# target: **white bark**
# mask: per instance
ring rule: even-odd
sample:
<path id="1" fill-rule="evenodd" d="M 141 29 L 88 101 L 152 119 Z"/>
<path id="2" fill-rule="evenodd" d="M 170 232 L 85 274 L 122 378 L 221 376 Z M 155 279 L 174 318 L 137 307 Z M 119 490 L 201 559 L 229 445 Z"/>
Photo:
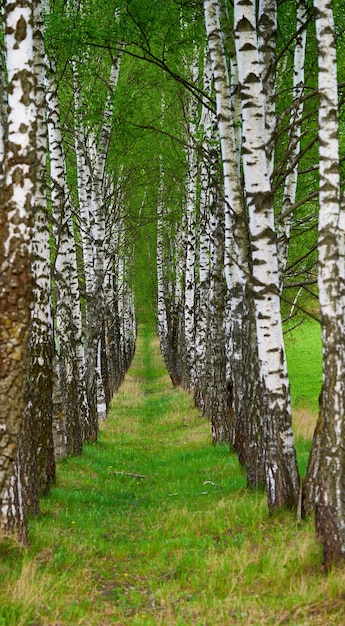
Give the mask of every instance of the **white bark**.
<path id="1" fill-rule="evenodd" d="M 160 182 L 158 191 L 157 214 L 157 248 L 156 252 L 157 262 L 157 322 L 158 334 L 163 358 L 168 367 L 170 354 L 169 345 L 169 332 L 165 297 L 166 291 L 166 287 L 164 275 L 164 242 L 163 238 L 164 218 L 163 190 L 164 188 L 164 173 L 161 166 L 160 169 Z"/>
<path id="2" fill-rule="evenodd" d="M 105 347 L 108 376 L 106 391 L 107 395 L 107 402 L 109 403 L 113 394 L 117 391 L 122 380 L 123 373 L 122 371 L 119 344 L 119 323 L 118 308 L 117 269 L 117 257 L 119 253 L 119 232 L 123 228 L 122 211 L 122 177 L 120 174 L 117 186 L 111 179 L 106 183 L 109 190 L 108 194 L 111 199 L 108 211 L 107 231 L 105 248 L 106 250 L 106 273 L 104 285 L 104 297 L 105 307 L 104 316 L 105 320 L 104 324 L 105 328 Z"/>
<path id="3" fill-rule="evenodd" d="M 244 284 L 245 280 L 244 273 L 245 267 L 242 249 L 247 245 L 243 241 L 238 239 L 239 243 L 235 242 L 234 235 L 235 226 L 234 216 L 243 217 L 243 197 L 238 174 L 238 141 L 236 141 L 232 113 L 232 103 L 230 99 L 231 90 L 227 60 L 224 49 L 220 21 L 220 4 L 218 0 L 204 0 L 204 8 L 206 29 L 213 70 L 214 83 L 215 87 L 218 126 L 222 156 L 226 210 L 225 237 L 225 270 L 228 287 L 230 290 L 234 284 Z"/>
<path id="4" fill-rule="evenodd" d="M 26 204 L 33 191 L 33 185 L 29 158 L 32 154 L 33 146 L 30 134 L 35 124 L 37 112 L 36 105 L 33 95 L 33 44 L 32 21 L 32 2 L 24 2 L 15 7 L 8 0 L 5 4 L 6 33 L 5 31 L 6 62 L 8 89 L 8 106 L 7 129 L 6 158 L 5 185 L 11 186 L 12 194 L 13 210 L 9 216 L 9 220 L 13 219 L 18 212 L 18 222 L 9 226 L 11 235 L 21 234 L 24 245 L 31 249 L 30 240 L 30 231 L 27 227 L 27 213 Z M 20 175 L 17 169 L 16 156 L 17 149 L 22 156 L 21 170 Z M 10 241 L 5 243 L 5 251 L 9 253 Z"/>
<path id="5" fill-rule="evenodd" d="M 94 282 L 94 228 L 93 219 L 91 215 L 91 179 L 90 162 L 87 156 L 87 134 L 86 130 L 83 126 L 80 117 L 81 104 L 79 94 L 79 87 L 77 63 L 73 61 L 74 87 L 75 109 L 75 127 L 74 131 L 75 139 L 75 147 L 77 163 L 77 177 L 80 220 L 80 231 L 82 240 L 83 256 L 83 263 L 85 282 L 85 290 L 87 295 L 91 295 Z"/>
<path id="6" fill-rule="evenodd" d="M 260 64 L 263 72 L 262 78 L 265 118 L 265 148 L 267 163 L 268 175 L 271 177 L 274 165 L 274 135 L 276 128 L 275 101 L 275 83 L 276 49 L 277 17 L 277 0 L 259 0 L 257 24 L 258 26 L 258 47 Z"/>
<path id="7" fill-rule="evenodd" d="M 297 497 L 299 483 L 292 431 L 290 397 L 280 311 L 278 264 L 273 205 L 270 178 L 271 169 L 266 150 L 267 140 L 267 131 L 265 121 L 265 95 L 263 85 L 264 72 L 267 68 L 263 67 L 260 59 L 257 35 L 256 12 L 256 4 L 254 0 L 249 0 L 244 4 L 235 0 L 235 37 L 242 104 L 243 166 L 246 198 L 249 214 L 249 225 L 252 255 L 257 338 L 261 382 L 265 404 L 264 429 L 266 440 L 266 471 L 267 489 L 270 508 L 294 503 Z M 271 15 L 275 10 L 275 2 L 266 2 L 266 11 Z"/>
<path id="8" fill-rule="evenodd" d="M 185 335 L 185 357 L 187 368 L 185 385 L 191 390 L 194 390 L 196 372 L 195 371 L 195 356 L 196 304 L 196 241 L 197 219 L 197 195 L 198 173 L 198 156 L 193 142 L 198 126 L 198 114 L 196 102 L 190 98 L 188 105 L 188 124 L 187 129 L 189 145 L 187 149 L 187 165 L 188 171 L 186 204 L 187 228 L 186 266 L 185 281 L 184 325 Z M 197 83 L 199 72 L 197 55 L 194 50 L 190 70 L 192 83 Z"/>
<path id="9" fill-rule="evenodd" d="M 206 385 L 206 363 L 207 341 L 208 318 L 209 304 L 210 276 L 210 238 L 209 215 L 209 194 L 207 193 L 201 196 L 200 203 L 199 236 L 199 279 L 197 316 L 195 332 L 195 346 L 194 367 L 195 373 L 194 388 L 197 395 L 196 400 L 200 409 L 204 409 L 203 390 Z"/>
<path id="10" fill-rule="evenodd" d="M 0 514 L 0 528 L 3 534 L 18 532 L 20 541 L 24 544 L 28 543 L 28 530 L 26 518 L 26 511 L 22 494 L 22 486 L 23 478 L 21 468 L 19 455 L 18 454 L 13 465 L 13 472 L 8 486 L 2 500 Z"/>
<path id="11" fill-rule="evenodd" d="M 206 399 L 206 412 L 211 421 L 211 431 L 213 443 L 231 443 L 231 432 L 229 395 L 227 387 L 226 370 L 227 347 L 225 339 L 225 312 L 226 284 L 223 270 L 224 252 L 224 207 L 217 191 L 213 189 L 210 196 L 210 255 L 211 261 L 209 303 L 209 320 L 208 339 L 210 348 L 209 353 L 209 369 L 207 378 Z"/>
<path id="12" fill-rule="evenodd" d="M 321 405 L 322 428 L 321 435 L 321 460 L 318 481 L 319 485 L 316 509 L 316 524 L 323 546 L 325 561 L 328 568 L 332 562 L 345 559 L 345 517 L 344 494 L 345 461 L 344 450 L 345 422 L 345 355 L 343 334 L 345 303 L 345 211 L 340 201 L 338 98 L 336 49 L 334 23 L 331 0 L 314 0 L 316 15 L 316 29 L 319 65 L 318 82 L 319 104 L 320 203 L 318 248 L 319 252 L 319 273 L 318 280 L 323 342 L 323 385 Z"/>
<path id="13" fill-rule="evenodd" d="M 102 376 L 101 360 L 102 350 L 102 335 L 104 331 L 104 309 L 105 305 L 104 294 L 104 288 L 107 270 L 106 255 L 106 230 L 105 169 L 111 131 L 111 121 L 113 109 L 113 97 L 119 76 L 121 53 L 112 62 L 108 84 L 109 90 L 104 109 L 103 122 L 98 135 L 93 131 L 86 131 L 80 119 L 80 112 L 81 104 L 79 94 L 79 81 L 77 63 L 74 62 L 76 125 L 76 150 L 79 173 L 78 178 L 78 188 L 80 207 L 80 220 L 83 248 L 86 296 L 86 373 L 92 420 L 95 432 L 89 435 L 95 437 L 98 429 L 97 422 L 99 418 L 105 418 L 107 413 L 107 395 Z"/>
<path id="14" fill-rule="evenodd" d="M 34 66 L 36 78 L 37 126 L 37 146 L 36 153 L 38 161 L 37 182 L 35 198 L 35 216 L 33 224 L 32 245 L 33 305 L 31 316 L 30 355 L 30 367 L 28 373 L 28 401 L 26 409 L 26 420 L 32 422 L 33 439 L 24 448 L 36 457 L 37 473 L 36 479 L 39 494 L 47 495 L 55 478 L 55 470 L 52 434 L 52 415 L 53 411 L 52 390 L 54 347 L 51 293 L 51 276 L 49 220 L 47 208 L 47 137 L 45 89 L 46 69 L 43 36 L 43 27 L 40 3 L 35 1 L 34 8 L 35 29 L 34 34 Z M 29 471 L 33 471 L 28 460 L 22 459 L 23 471 L 29 465 Z M 34 499 L 30 493 L 27 499 L 30 503 Z M 29 511 L 36 514 L 38 511 Z M 26 482 L 31 482 L 29 477 Z"/>
<path id="15" fill-rule="evenodd" d="M 233 93 L 228 70 L 228 64 L 223 42 L 220 17 L 221 13 L 220 2 L 216 0 L 204 0 L 205 21 L 209 47 L 212 62 L 216 101 L 218 127 L 221 149 L 224 183 L 225 237 L 225 274 L 228 291 L 227 308 L 225 315 L 225 320 L 227 332 L 227 377 L 228 385 L 237 389 L 238 398 L 243 397 L 242 384 L 243 346 L 243 317 L 245 298 L 245 287 L 249 277 L 248 262 L 247 220 L 240 180 L 240 164 L 239 159 L 241 140 L 239 136 L 238 115 L 238 96 Z M 232 66 L 237 88 L 238 71 L 237 64 L 234 60 Z M 236 422 L 235 407 L 233 406 L 233 421 Z"/>
<path id="16" fill-rule="evenodd" d="M 199 282 L 198 305 L 195 341 L 195 369 L 196 373 L 195 384 L 196 402 L 200 409 L 205 409 L 206 373 L 206 360 L 210 282 L 210 216 L 209 212 L 210 200 L 210 186 L 216 182 L 212 178 L 215 174 L 218 158 L 218 151 L 212 148 L 213 130 L 215 123 L 214 116 L 208 107 L 203 104 L 201 115 L 200 125 L 203 133 L 202 146 L 203 156 L 200 169 L 200 195 L 199 260 Z M 207 49 L 204 60 L 204 82 L 203 89 L 205 93 L 211 94 L 213 78 L 211 60 Z"/>
<path id="17" fill-rule="evenodd" d="M 301 121 L 303 113 L 304 72 L 306 48 L 307 30 L 307 19 L 308 15 L 307 10 L 306 0 L 298 0 L 297 7 L 297 18 L 296 22 L 297 32 L 294 54 L 293 99 L 290 121 L 289 142 L 288 148 L 289 152 L 286 166 L 287 168 L 287 174 L 285 180 L 281 216 L 279 224 L 278 239 L 278 246 L 279 280 L 282 290 L 284 274 L 286 267 L 293 214 L 291 207 L 295 204 L 298 178 L 298 156 L 300 151 Z"/>
<path id="18" fill-rule="evenodd" d="M 85 393 L 82 351 L 82 326 L 75 243 L 74 237 L 69 190 L 67 185 L 65 157 L 63 148 L 57 88 L 55 81 L 55 69 L 52 61 L 52 79 L 47 90 L 48 132 L 50 155 L 50 164 L 51 194 L 53 213 L 53 228 L 56 248 L 55 269 L 55 281 L 57 292 L 56 316 L 57 330 L 61 353 L 59 361 L 61 390 L 65 404 L 66 418 L 67 452 L 74 454 L 80 453 L 82 448 L 82 423 L 87 413 Z"/>
<path id="19" fill-rule="evenodd" d="M 170 376 L 174 385 L 178 385 L 182 384 L 184 376 L 184 316 L 183 312 L 184 300 L 184 289 L 186 258 L 186 216 L 185 211 L 182 211 L 182 221 L 175 223 L 169 236 L 168 244 L 170 248 L 165 254 L 165 265 L 170 265 L 173 269 L 169 277 L 166 281 L 167 292 L 170 306 L 168 311 L 169 323 L 169 360 L 168 367 Z"/>
<path id="20" fill-rule="evenodd" d="M 29 359 L 28 348 L 30 316 L 32 297 L 32 277 L 31 272 L 33 199 L 35 193 L 36 155 L 36 129 L 37 109 L 34 96 L 33 51 L 33 3 L 25 0 L 19 4 L 6 1 L 3 6 L 4 12 L 5 51 L 8 91 L 8 99 L 5 142 L 2 146 L 4 153 L 4 166 L 1 190 L 0 235 L 0 322 L 1 335 L 0 356 L 0 501 L 8 486 L 16 456 L 17 437 L 20 430 L 26 398 L 26 376 Z M 25 530 L 25 522 L 21 517 L 20 502 L 15 511 L 15 521 Z"/>

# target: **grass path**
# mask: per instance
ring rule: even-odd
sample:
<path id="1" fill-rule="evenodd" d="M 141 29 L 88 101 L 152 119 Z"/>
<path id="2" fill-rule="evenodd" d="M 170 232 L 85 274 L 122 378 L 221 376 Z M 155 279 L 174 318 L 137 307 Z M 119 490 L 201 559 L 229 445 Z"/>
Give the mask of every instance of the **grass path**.
<path id="1" fill-rule="evenodd" d="M 42 502 L 42 516 L 30 524 L 31 547 L 24 549 L 7 540 L 0 542 L 0 626 L 124 626 L 128 624 L 135 626 L 291 625 L 295 626 L 345 624 L 344 590 L 345 575 L 342 571 L 324 575 L 312 520 L 299 526 L 292 513 L 281 513 L 269 519 L 264 494 L 248 491 L 245 486 L 245 477 L 235 457 L 230 455 L 226 446 L 211 447 L 209 426 L 195 409 L 188 395 L 172 386 L 162 363 L 157 342 L 149 329 L 141 329 L 134 363 L 112 405 L 110 418 L 102 427 L 98 444 L 86 446 L 82 457 L 68 459 L 59 464 L 57 484 L 51 496 Z"/>

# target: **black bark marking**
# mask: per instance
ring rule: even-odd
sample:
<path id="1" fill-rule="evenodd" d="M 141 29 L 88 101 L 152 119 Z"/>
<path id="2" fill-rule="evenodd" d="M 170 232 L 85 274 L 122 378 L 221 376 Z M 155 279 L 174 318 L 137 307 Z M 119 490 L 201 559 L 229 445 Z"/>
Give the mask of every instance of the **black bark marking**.
<path id="1" fill-rule="evenodd" d="M 14 34 L 17 44 L 18 44 L 26 39 L 27 35 L 27 25 L 26 21 L 23 16 L 21 16 L 18 21 L 16 26 L 15 35 Z"/>

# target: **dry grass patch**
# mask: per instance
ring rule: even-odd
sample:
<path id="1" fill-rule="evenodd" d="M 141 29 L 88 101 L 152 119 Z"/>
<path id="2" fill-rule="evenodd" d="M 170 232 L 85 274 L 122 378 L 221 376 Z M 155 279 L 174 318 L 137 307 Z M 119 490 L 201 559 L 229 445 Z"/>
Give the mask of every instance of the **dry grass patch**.
<path id="1" fill-rule="evenodd" d="M 307 408 L 302 408 L 293 410 L 293 425 L 295 437 L 305 439 L 311 440 L 313 436 L 317 420 L 317 416 L 314 412 Z"/>
<path id="2" fill-rule="evenodd" d="M 142 388 L 142 384 L 139 378 L 127 374 L 124 380 L 118 393 L 122 395 L 127 395 L 126 401 L 130 404 L 133 402 L 140 401 L 143 396 L 144 396 L 144 392 Z"/>
<path id="3" fill-rule="evenodd" d="M 166 412 L 160 420 L 160 425 L 170 431 L 175 445 L 185 445 L 189 443 L 211 445 L 211 435 L 209 422 L 201 416 L 195 409 L 187 410 L 185 406 L 182 406 L 180 411 L 172 409 L 172 410 Z"/>
<path id="4" fill-rule="evenodd" d="M 27 607 L 41 602 L 41 596 L 38 583 L 36 579 L 37 563 L 33 560 L 28 562 L 24 563 L 19 577 L 11 590 L 12 598 L 13 601 L 23 604 Z"/>

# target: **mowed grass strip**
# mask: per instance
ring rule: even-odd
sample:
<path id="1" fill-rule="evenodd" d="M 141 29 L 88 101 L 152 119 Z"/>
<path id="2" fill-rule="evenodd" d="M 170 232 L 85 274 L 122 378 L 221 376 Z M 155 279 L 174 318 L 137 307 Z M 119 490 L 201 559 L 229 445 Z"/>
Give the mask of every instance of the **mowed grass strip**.
<path id="1" fill-rule="evenodd" d="M 192 399 L 183 391 L 173 388 L 162 362 L 157 341 L 150 328 L 141 328 L 134 363 L 112 404 L 110 417 L 102 426 L 98 444 L 85 446 L 84 455 L 59 462 L 57 484 L 50 497 L 42 501 L 42 516 L 30 523 L 31 546 L 25 550 L 11 540 L 0 541 L 0 626 L 134 625 L 190 626 L 283 624 L 302 625 L 345 624 L 344 594 L 345 572 L 339 570 L 326 576 L 322 567 L 320 546 L 315 541 L 313 520 L 298 523 L 293 512 L 284 512 L 269 518 L 264 494 L 246 489 L 245 475 L 235 456 L 230 454 L 227 446 L 211 446 L 209 424 L 194 407 Z M 305 443 L 303 439 L 300 448 L 303 452 Z"/>

